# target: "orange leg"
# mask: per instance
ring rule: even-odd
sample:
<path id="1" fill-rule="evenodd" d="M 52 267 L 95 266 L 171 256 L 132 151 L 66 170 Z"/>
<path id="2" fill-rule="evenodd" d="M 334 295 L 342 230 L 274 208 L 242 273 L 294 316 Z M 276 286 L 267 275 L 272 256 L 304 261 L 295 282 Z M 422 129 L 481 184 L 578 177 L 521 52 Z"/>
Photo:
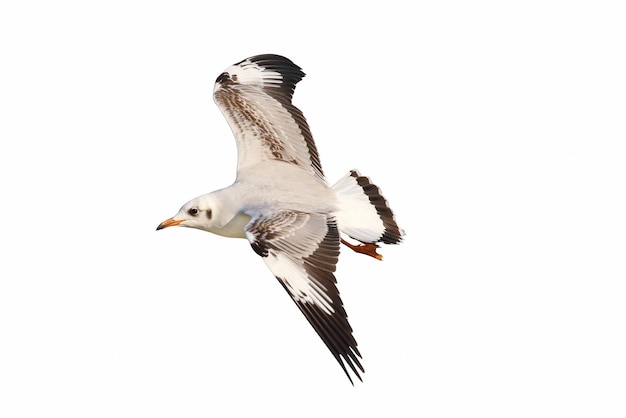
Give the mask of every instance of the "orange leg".
<path id="1" fill-rule="evenodd" d="M 382 261 L 382 255 L 377 253 L 376 250 L 379 247 L 375 244 L 369 243 L 358 245 L 354 245 L 346 241 L 342 238 L 340 242 L 347 246 L 356 252 L 368 255 Z"/>

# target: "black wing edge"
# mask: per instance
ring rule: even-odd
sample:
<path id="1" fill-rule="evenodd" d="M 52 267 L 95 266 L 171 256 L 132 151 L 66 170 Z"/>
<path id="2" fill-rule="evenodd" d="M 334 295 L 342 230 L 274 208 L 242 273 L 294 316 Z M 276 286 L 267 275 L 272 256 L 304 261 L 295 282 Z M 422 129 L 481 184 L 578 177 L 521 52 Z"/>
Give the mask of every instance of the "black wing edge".
<path id="1" fill-rule="evenodd" d="M 267 69 L 268 70 L 277 72 L 282 75 L 282 82 L 280 86 L 280 91 L 285 95 L 288 102 L 291 102 L 296 84 L 304 78 L 305 74 L 300 67 L 295 64 L 289 59 L 283 56 L 275 54 L 261 54 L 246 59 L 240 62 L 240 63 L 247 60 Z"/>
<path id="2" fill-rule="evenodd" d="M 282 75 L 283 79 L 279 89 L 280 94 L 275 94 L 268 88 L 266 91 L 278 100 L 290 113 L 298 125 L 305 139 L 313 165 L 321 178 L 324 178 L 318 151 L 309 126 L 301 110 L 292 104 L 292 99 L 295 89 L 296 84 L 304 78 L 305 74 L 300 67 L 287 58 L 283 56 L 275 54 L 263 54 L 247 58 L 252 62 L 269 70 L 278 72 Z"/>

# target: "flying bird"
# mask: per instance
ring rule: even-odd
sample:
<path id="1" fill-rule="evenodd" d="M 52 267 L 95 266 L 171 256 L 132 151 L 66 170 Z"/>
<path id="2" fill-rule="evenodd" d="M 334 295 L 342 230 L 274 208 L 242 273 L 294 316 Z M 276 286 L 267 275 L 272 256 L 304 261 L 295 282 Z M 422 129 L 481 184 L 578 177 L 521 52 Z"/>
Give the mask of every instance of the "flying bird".
<path id="1" fill-rule="evenodd" d="M 360 353 L 338 291 L 334 274 L 342 243 L 357 252 L 382 260 L 377 243 L 396 244 L 402 241 L 404 233 L 398 226 L 386 200 L 377 186 L 353 169 L 331 186 L 325 180 L 317 149 L 308 125 L 301 111 L 291 103 L 296 84 L 305 76 L 300 67 L 283 56 L 266 54 L 251 57 L 229 67 L 217 77 L 214 89 L 214 100 L 225 117 L 235 137 L 238 155 L 236 180 L 232 185 L 195 198 L 184 204 L 176 215 L 159 224 L 157 231 L 174 225 L 195 228 L 226 237 L 247 239 L 255 253 L 261 257 L 328 348 L 352 383 L 350 371 L 362 382 L 360 373 L 364 373 Z M 347 237 L 357 241 L 352 244 Z"/>

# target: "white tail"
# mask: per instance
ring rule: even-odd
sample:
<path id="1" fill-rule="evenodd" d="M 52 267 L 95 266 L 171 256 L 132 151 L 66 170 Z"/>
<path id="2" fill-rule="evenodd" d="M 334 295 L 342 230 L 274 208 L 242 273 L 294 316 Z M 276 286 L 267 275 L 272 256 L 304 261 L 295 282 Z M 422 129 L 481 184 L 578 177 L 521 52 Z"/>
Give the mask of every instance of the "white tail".
<path id="1" fill-rule="evenodd" d="M 379 188 L 370 181 L 368 177 L 361 176 L 357 170 L 351 170 L 348 174 L 340 179 L 332 188 L 336 192 L 339 203 L 339 209 L 336 214 L 339 230 L 354 239 L 366 244 L 373 244 L 379 242 L 390 244 L 396 244 L 401 242 L 405 232 L 398 227 L 393 214 Z"/>

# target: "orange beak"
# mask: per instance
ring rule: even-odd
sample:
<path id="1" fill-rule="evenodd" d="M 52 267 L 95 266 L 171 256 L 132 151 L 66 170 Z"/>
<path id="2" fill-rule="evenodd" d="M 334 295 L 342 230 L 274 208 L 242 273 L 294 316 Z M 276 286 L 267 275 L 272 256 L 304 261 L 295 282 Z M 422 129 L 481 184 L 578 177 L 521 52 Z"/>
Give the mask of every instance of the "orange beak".
<path id="1" fill-rule="evenodd" d="M 156 230 L 160 230 L 168 227 L 175 226 L 180 225 L 178 224 L 182 223 L 182 220 L 174 220 L 173 218 L 169 218 L 161 223 L 157 228 Z"/>

